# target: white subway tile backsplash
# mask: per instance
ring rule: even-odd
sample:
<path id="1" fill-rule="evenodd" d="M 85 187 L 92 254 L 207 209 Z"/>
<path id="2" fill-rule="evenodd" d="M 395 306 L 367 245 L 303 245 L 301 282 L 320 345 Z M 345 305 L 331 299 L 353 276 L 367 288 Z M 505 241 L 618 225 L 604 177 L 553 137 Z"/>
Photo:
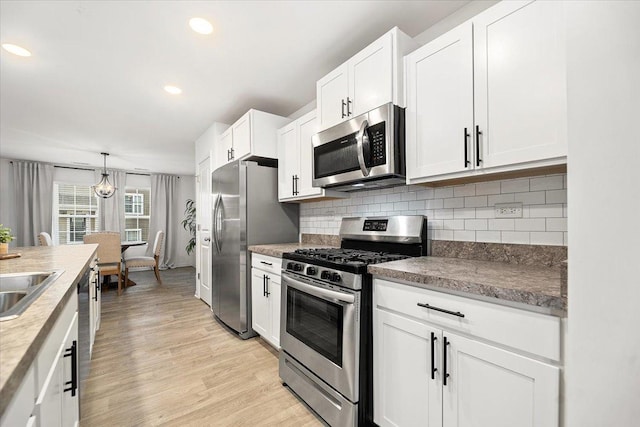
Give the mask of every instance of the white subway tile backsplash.
<path id="1" fill-rule="evenodd" d="M 487 196 L 482 195 L 484 196 L 477 196 L 465 197 L 464 202 L 464 207 L 470 208 L 475 207 L 484 207 L 488 206 L 488 201 Z"/>
<path id="2" fill-rule="evenodd" d="M 456 230 L 453 232 L 454 236 L 453 240 L 460 241 L 475 241 L 476 239 L 476 232 L 474 231 L 462 230 Z"/>
<path id="3" fill-rule="evenodd" d="M 549 245 L 555 245 L 559 246 L 563 245 L 563 232 L 530 232 L 530 244 Z"/>
<path id="4" fill-rule="evenodd" d="M 408 202 L 395 202 L 394 205 L 394 210 L 397 211 L 401 211 L 408 210 Z"/>
<path id="5" fill-rule="evenodd" d="M 525 192 L 529 192 L 529 179 L 512 179 L 514 180 L 501 181 L 501 193 L 508 193 Z"/>
<path id="6" fill-rule="evenodd" d="M 563 209 L 562 205 L 558 204 L 554 204 L 552 205 L 548 204 L 546 205 L 533 205 L 529 207 L 529 216 L 532 218 L 539 218 L 562 217 L 563 215 Z"/>
<path id="7" fill-rule="evenodd" d="M 520 202 L 525 205 L 544 204 L 545 202 L 545 191 L 536 191 L 538 192 L 516 193 L 514 195 L 514 202 Z"/>
<path id="8" fill-rule="evenodd" d="M 528 219 L 514 219 L 515 227 L 516 231 L 546 231 L 546 223 L 544 218 L 530 218 Z"/>
<path id="9" fill-rule="evenodd" d="M 495 218 L 495 208 L 493 207 L 484 207 L 482 208 L 475 208 L 475 214 L 476 218 L 482 218 L 484 219 Z"/>
<path id="10" fill-rule="evenodd" d="M 458 230 L 465 230 L 465 221 L 463 220 L 458 220 L 455 219 L 451 220 L 444 220 L 443 223 L 443 228 L 445 229 Z"/>
<path id="11" fill-rule="evenodd" d="M 521 244 L 530 244 L 530 232 L 512 231 L 502 231 L 502 243 Z"/>
<path id="12" fill-rule="evenodd" d="M 487 205 L 489 206 L 493 206 L 496 204 L 509 203 L 514 202 L 514 194 L 510 193 L 511 194 L 491 195 L 487 196 Z"/>
<path id="13" fill-rule="evenodd" d="M 491 181 L 489 182 L 479 183 L 475 184 L 476 186 L 476 195 L 484 195 L 501 194 L 501 188 L 500 181 Z"/>
<path id="14" fill-rule="evenodd" d="M 463 208 L 465 203 L 465 199 L 462 197 L 454 197 L 456 198 L 452 198 L 444 199 L 444 208 Z"/>
<path id="15" fill-rule="evenodd" d="M 454 193 L 453 192 L 453 187 L 442 187 L 440 188 L 436 188 L 435 191 L 435 198 L 448 198 L 453 197 Z"/>
<path id="16" fill-rule="evenodd" d="M 453 209 L 438 209 L 436 210 L 435 211 L 435 219 L 453 219 Z"/>
<path id="17" fill-rule="evenodd" d="M 507 231 L 515 229 L 515 220 L 508 218 L 501 219 L 488 219 L 488 229 L 491 230 L 501 231 L 505 230 Z"/>
<path id="18" fill-rule="evenodd" d="M 547 218 L 546 221 L 546 230 L 548 231 L 565 232 L 567 231 L 567 218 Z"/>
<path id="19" fill-rule="evenodd" d="M 459 219 L 475 218 L 476 216 L 476 209 L 474 208 L 455 208 L 454 211 L 454 218 Z"/>
<path id="20" fill-rule="evenodd" d="M 416 192 L 417 199 L 427 200 L 428 199 L 433 199 L 435 194 L 434 190 L 429 188 L 430 189 L 420 190 Z"/>
<path id="21" fill-rule="evenodd" d="M 443 199 L 432 199 L 430 200 L 426 200 L 426 209 L 441 209 L 444 207 L 443 203 Z"/>
<path id="22" fill-rule="evenodd" d="M 561 190 L 554 190 L 546 191 L 546 197 L 547 203 L 567 203 L 567 191 L 568 190 L 565 189 Z"/>
<path id="23" fill-rule="evenodd" d="M 408 204 L 410 210 L 424 210 L 426 205 L 426 204 L 424 200 L 412 200 L 414 201 L 409 201 Z"/>
<path id="24" fill-rule="evenodd" d="M 456 197 L 475 196 L 476 194 L 476 184 L 468 184 L 466 185 L 465 185 L 453 187 L 454 192 L 454 196 Z"/>
<path id="25" fill-rule="evenodd" d="M 418 185 L 404 186 L 355 192 L 342 199 L 305 203 L 300 205 L 300 229 L 301 233 L 338 234 L 341 217 L 349 216 L 424 215 L 428 217 L 428 235 L 430 239 L 435 239 L 506 243 L 568 245 L 567 220 L 568 215 L 566 173 L 545 176 L 498 181 L 492 181 L 446 187 L 430 188 Z M 522 218 L 495 218 L 495 204 L 522 202 L 523 213 Z"/>
<path id="26" fill-rule="evenodd" d="M 468 219 L 464 221 L 464 228 L 468 230 L 487 230 L 488 228 L 488 221 L 485 219 Z"/>
<path id="27" fill-rule="evenodd" d="M 501 243 L 501 232 L 499 231 L 476 231 L 476 241 L 480 242 L 497 243 Z"/>
<path id="28" fill-rule="evenodd" d="M 402 202 L 403 201 L 412 201 L 417 199 L 416 192 L 406 192 L 400 194 Z"/>
<path id="29" fill-rule="evenodd" d="M 557 175 L 553 176 L 549 176 L 534 178 L 530 178 L 530 191 L 550 190 L 563 189 L 563 175 Z"/>

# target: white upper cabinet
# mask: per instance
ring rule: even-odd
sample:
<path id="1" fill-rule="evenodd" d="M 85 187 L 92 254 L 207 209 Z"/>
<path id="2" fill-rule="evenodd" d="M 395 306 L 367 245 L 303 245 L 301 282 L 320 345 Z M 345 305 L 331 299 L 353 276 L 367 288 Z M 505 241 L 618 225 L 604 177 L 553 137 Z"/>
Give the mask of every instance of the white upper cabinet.
<path id="1" fill-rule="evenodd" d="M 319 130 L 323 130 L 350 118 L 368 111 L 386 103 L 391 102 L 404 107 L 402 57 L 417 46 L 414 40 L 395 27 L 388 32 L 317 82 L 317 108 L 319 119 Z"/>
<path id="2" fill-rule="evenodd" d="M 287 118 L 260 111 L 251 109 L 239 119 L 225 132 L 221 136 L 215 148 L 215 164 L 213 170 L 231 161 L 240 160 L 252 157 L 277 158 L 277 145 L 276 130 L 291 121 Z"/>
<path id="3" fill-rule="evenodd" d="M 412 177 L 432 176 L 467 170 L 471 164 L 471 150 L 473 126 L 473 76 L 472 23 L 466 23 L 449 32 L 408 56 L 406 61 L 407 107 L 406 114 L 407 160 L 407 173 Z"/>
<path id="4" fill-rule="evenodd" d="M 316 109 L 277 131 L 278 142 L 279 178 L 278 192 L 280 201 L 296 201 L 324 197 L 348 197 L 348 194 L 327 190 L 312 186 L 313 158 L 312 136 L 318 132 L 318 122 Z"/>
<path id="5" fill-rule="evenodd" d="M 563 2 L 535 1 L 511 1 L 499 3 L 465 23 L 422 47 L 405 58 L 407 94 L 406 128 L 407 174 L 409 184 L 561 164 L 566 162 L 567 145 L 566 130 L 566 77 Z"/>

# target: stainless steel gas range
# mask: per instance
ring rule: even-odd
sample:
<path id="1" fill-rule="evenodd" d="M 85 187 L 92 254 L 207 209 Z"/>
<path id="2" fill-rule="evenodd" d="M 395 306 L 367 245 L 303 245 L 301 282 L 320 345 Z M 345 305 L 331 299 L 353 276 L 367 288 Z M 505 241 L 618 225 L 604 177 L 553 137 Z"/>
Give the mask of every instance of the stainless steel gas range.
<path id="1" fill-rule="evenodd" d="M 279 370 L 282 381 L 332 427 L 372 425 L 373 414 L 372 329 L 372 278 L 367 272 L 367 265 L 427 254 L 427 218 L 422 216 L 395 216 L 397 217 L 343 218 L 340 231 L 341 248 L 297 250 L 283 255 L 282 286 L 281 345 Z"/>

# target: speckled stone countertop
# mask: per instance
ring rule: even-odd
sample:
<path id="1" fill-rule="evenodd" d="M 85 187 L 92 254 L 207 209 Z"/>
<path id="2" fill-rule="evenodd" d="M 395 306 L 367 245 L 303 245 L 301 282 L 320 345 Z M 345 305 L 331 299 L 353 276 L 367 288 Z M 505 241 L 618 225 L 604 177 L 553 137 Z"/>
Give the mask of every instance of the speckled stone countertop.
<path id="1" fill-rule="evenodd" d="M 18 252 L 23 255 L 19 258 L 0 260 L 0 274 L 23 272 L 64 270 L 60 277 L 33 302 L 18 318 L 0 322 L 0 416 L 2 415 L 39 351 L 65 304 L 76 292 L 75 285 L 83 272 L 88 266 L 97 249 L 97 244 L 88 245 L 66 245 L 47 247 L 12 248 L 10 252 Z"/>
<path id="2" fill-rule="evenodd" d="M 566 297 L 561 296 L 561 270 L 559 266 L 555 267 L 532 265 L 522 265 L 499 262 L 429 256 L 413 258 L 368 266 L 368 272 L 380 278 L 397 279 L 422 287 L 460 294 L 477 295 L 498 303 L 510 302 L 524 304 L 548 313 L 560 316 L 566 315 Z"/>
<path id="3" fill-rule="evenodd" d="M 282 258 L 283 253 L 296 251 L 294 250 L 299 249 L 320 248 L 329 247 L 332 245 L 328 245 L 309 243 L 284 243 L 282 244 L 278 244 L 256 245 L 249 246 L 249 251 L 260 254 L 275 257 Z"/>

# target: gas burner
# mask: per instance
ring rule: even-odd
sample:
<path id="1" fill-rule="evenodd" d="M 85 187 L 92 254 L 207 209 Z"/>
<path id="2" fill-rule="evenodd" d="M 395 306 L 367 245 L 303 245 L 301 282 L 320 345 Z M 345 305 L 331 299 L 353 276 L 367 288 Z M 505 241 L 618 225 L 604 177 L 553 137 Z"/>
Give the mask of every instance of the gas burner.
<path id="1" fill-rule="evenodd" d="M 409 256 L 384 252 L 378 252 L 352 249 L 334 248 L 321 248 L 319 249 L 299 249 L 294 252 L 298 257 L 298 259 L 304 259 L 309 261 L 318 260 L 323 260 L 335 265 L 350 265 L 355 267 L 392 261 L 406 258 Z"/>

